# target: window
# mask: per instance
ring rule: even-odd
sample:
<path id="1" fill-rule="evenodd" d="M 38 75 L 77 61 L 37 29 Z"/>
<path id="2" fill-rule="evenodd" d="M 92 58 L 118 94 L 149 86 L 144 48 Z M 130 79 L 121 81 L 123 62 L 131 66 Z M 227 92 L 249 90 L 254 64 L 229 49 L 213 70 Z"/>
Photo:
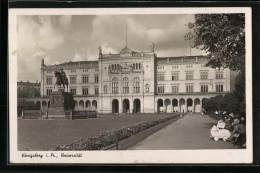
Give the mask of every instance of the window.
<path id="1" fill-rule="evenodd" d="M 129 93 L 129 84 L 128 79 L 129 78 L 125 77 L 123 79 L 123 93 Z"/>
<path id="2" fill-rule="evenodd" d="M 134 63 L 133 66 L 134 71 L 136 69 L 141 69 L 141 63 Z"/>
<path id="3" fill-rule="evenodd" d="M 193 93 L 193 85 L 186 85 L 186 93 Z"/>
<path id="4" fill-rule="evenodd" d="M 176 86 L 172 86 L 172 93 L 175 94 L 179 93 L 179 86 L 177 84 Z"/>
<path id="5" fill-rule="evenodd" d="M 70 92 L 74 95 L 76 95 L 76 88 L 70 88 Z"/>
<path id="6" fill-rule="evenodd" d="M 98 83 L 99 81 L 99 76 L 97 75 L 95 75 L 95 83 Z"/>
<path id="7" fill-rule="evenodd" d="M 178 69 L 178 65 L 175 65 L 171 67 L 174 69 Z"/>
<path id="8" fill-rule="evenodd" d="M 107 94 L 107 85 L 105 85 L 104 88 L 104 94 Z"/>
<path id="9" fill-rule="evenodd" d="M 89 88 L 85 87 L 83 88 L 82 89 L 82 94 L 84 95 L 88 95 L 88 89 Z"/>
<path id="10" fill-rule="evenodd" d="M 186 80 L 193 80 L 193 72 L 186 72 Z"/>
<path id="11" fill-rule="evenodd" d="M 82 76 L 82 83 L 88 83 L 89 79 L 89 77 L 87 76 Z"/>
<path id="12" fill-rule="evenodd" d="M 208 92 L 208 85 L 201 85 L 201 92 L 206 93 L 204 92 Z"/>
<path id="13" fill-rule="evenodd" d="M 76 82 L 76 76 L 70 76 L 70 82 L 71 84 L 75 84 Z"/>
<path id="14" fill-rule="evenodd" d="M 52 89 L 47 89 L 46 91 L 47 95 L 51 95 L 52 93 Z"/>
<path id="15" fill-rule="evenodd" d="M 186 68 L 192 68 L 194 66 L 192 65 L 186 65 Z"/>
<path id="16" fill-rule="evenodd" d="M 118 79 L 116 77 L 112 79 L 112 93 L 114 94 L 118 94 Z"/>
<path id="17" fill-rule="evenodd" d="M 208 72 L 202 72 L 200 73 L 201 77 L 201 80 L 207 80 L 208 78 Z"/>
<path id="18" fill-rule="evenodd" d="M 172 80 L 175 81 L 179 80 L 179 73 L 172 73 Z"/>
<path id="19" fill-rule="evenodd" d="M 164 93 L 164 86 L 158 86 L 158 93 Z"/>
<path id="20" fill-rule="evenodd" d="M 216 87 L 216 92 L 223 92 L 223 84 L 217 84 Z"/>
<path id="21" fill-rule="evenodd" d="M 136 93 L 140 93 L 140 84 L 139 77 L 135 77 L 134 79 L 133 86 L 134 87 L 133 90 L 134 88 L 133 92 Z"/>
<path id="22" fill-rule="evenodd" d="M 223 72 L 217 72 L 216 75 L 216 79 L 223 79 Z"/>
<path id="23" fill-rule="evenodd" d="M 53 77 L 47 77 L 46 80 L 46 84 L 53 84 Z"/>
<path id="24" fill-rule="evenodd" d="M 157 69 L 164 69 L 164 66 L 158 66 Z"/>
<path id="25" fill-rule="evenodd" d="M 99 88 L 97 87 L 95 87 L 95 95 L 98 95 L 99 93 Z"/>
<path id="26" fill-rule="evenodd" d="M 158 75 L 157 73 L 157 80 L 160 81 L 164 81 L 164 74 L 163 73 L 159 73 Z"/>
<path id="27" fill-rule="evenodd" d="M 76 70 L 71 70 L 71 73 L 76 73 Z"/>

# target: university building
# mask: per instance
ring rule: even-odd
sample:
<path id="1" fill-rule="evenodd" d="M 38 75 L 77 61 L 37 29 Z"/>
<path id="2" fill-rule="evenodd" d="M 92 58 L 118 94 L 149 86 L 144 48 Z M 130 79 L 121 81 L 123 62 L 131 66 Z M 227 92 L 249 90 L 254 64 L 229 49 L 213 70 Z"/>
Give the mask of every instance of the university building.
<path id="1" fill-rule="evenodd" d="M 74 94 L 75 106 L 75 110 L 95 110 L 99 113 L 153 113 L 162 111 L 165 112 L 201 112 L 203 105 L 203 100 L 221 94 L 225 94 L 231 91 L 233 86 L 234 81 L 233 72 L 228 69 L 216 69 L 205 67 L 207 60 L 206 56 L 192 56 L 170 57 L 158 57 L 154 51 L 146 52 L 137 52 L 125 47 L 117 54 L 103 54 L 100 46 L 98 60 L 94 61 L 87 61 L 67 62 L 60 64 L 50 65 L 46 65 L 43 59 L 41 65 L 41 102 L 42 110 L 47 110 L 50 96 L 55 87 L 56 79 L 54 75 L 55 71 L 60 71 L 61 67 L 65 72 L 69 81 L 69 86 L 68 91 Z"/>

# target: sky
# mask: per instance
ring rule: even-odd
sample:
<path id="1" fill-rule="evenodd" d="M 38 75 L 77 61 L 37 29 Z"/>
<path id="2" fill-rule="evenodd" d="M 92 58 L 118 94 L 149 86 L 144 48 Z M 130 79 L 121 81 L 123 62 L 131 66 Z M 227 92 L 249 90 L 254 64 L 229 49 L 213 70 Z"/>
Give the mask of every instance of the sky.
<path id="1" fill-rule="evenodd" d="M 151 51 L 152 43 L 155 43 L 155 52 L 158 57 L 190 55 L 190 46 L 190 42 L 184 39 L 185 34 L 189 32 L 187 24 L 194 21 L 194 15 L 179 15 L 175 14 L 161 15 L 154 15 L 67 15 L 47 15 L 43 16 L 35 15 L 18 16 L 17 22 L 18 42 L 18 49 L 17 53 L 18 63 L 18 81 L 31 81 L 33 82 L 40 81 L 40 71 L 41 59 L 44 58 L 46 65 L 52 65 L 71 61 L 98 60 L 98 47 L 102 46 L 102 53 L 106 54 L 111 53 L 119 53 L 126 45 L 126 27 L 127 29 L 127 47 L 134 51 Z M 192 48 L 191 55 L 203 55 L 205 52 Z"/>

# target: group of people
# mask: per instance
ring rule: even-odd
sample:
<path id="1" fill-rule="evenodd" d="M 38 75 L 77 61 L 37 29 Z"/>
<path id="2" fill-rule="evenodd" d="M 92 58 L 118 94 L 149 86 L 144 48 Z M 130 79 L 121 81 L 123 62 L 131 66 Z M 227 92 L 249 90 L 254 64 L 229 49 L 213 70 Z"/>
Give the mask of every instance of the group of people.
<path id="1" fill-rule="evenodd" d="M 222 114 L 222 119 L 217 123 L 225 123 L 225 127 L 224 128 L 230 131 L 231 135 L 227 140 L 228 141 L 234 143 L 234 144 L 239 146 L 243 148 L 247 147 L 246 146 L 246 125 L 245 118 L 244 116 L 234 115 L 234 113 L 228 113 L 224 111 Z"/>

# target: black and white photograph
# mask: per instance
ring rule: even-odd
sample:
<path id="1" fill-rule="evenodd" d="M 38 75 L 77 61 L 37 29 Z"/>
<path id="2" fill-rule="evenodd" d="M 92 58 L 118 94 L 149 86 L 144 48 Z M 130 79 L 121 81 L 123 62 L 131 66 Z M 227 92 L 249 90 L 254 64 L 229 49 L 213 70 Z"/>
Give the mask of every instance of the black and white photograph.
<path id="1" fill-rule="evenodd" d="M 115 8 L 94 9 L 13 9 L 9 11 L 9 59 L 10 148 L 10 163 L 131 163 L 135 164 L 146 163 L 252 163 L 252 88 L 251 17 L 250 8 Z"/>

